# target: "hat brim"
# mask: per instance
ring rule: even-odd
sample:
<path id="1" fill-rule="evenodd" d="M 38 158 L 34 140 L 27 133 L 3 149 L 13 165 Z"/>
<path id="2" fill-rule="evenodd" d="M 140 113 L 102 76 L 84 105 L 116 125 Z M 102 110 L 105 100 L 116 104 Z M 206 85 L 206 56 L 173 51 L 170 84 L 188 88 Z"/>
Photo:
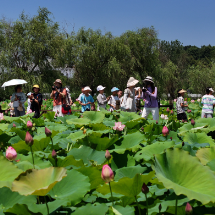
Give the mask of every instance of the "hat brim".
<path id="1" fill-rule="evenodd" d="M 107 87 L 104 87 L 98 90 L 96 91 L 100 91 L 105 89 Z"/>
<path id="2" fill-rule="evenodd" d="M 41 88 L 33 87 L 32 90 L 33 92 L 34 88 L 35 88 L 39 89 L 40 92 L 40 89 Z"/>
<path id="3" fill-rule="evenodd" d="M 149 79 L 144 79 L 143 82 L 149 82 L 153 83 L 155 82 Z"/>
<path id="4" fill-rule="evenodd" d="M 140 82 L 137 80 L 136 80 L 132 82 L 127 84 L 127 87 L 134 86 L 138 83 Z"/>
<path id="5" fill-rule="evenodd" d="M 182 90 L 177 93 L 186 93 L 188 91 Z"/>

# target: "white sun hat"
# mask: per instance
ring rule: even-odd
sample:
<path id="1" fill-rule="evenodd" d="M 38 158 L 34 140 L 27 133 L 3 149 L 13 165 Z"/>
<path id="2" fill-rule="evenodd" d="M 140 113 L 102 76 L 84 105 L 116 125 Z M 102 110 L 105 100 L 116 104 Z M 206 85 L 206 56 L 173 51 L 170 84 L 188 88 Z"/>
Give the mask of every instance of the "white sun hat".
<path id="1" fill-rule="evenodd" d="M 211 88 L 209 88 L 209 91 L 213 92 L 215 91 Z"/>
<path id="2" fill-rule="evenodd" d="M 127 83 L 127 87 L 135 86 L 139 81 L 134 78 L 135 77 L 130 77 Z"/>
<path id="3" fill-rule="evenodd" d="M 97 91 L 100 91 L 105 89 L 107 87 L 102 87 L 104 86 L 100 85 L 97 87 Z"/>
<path id="4" fill-rule="evenodd" d="M 151 76 L 148 76 L 142 81 L 145 82 L 147 81 L 148 82 L 154 83 L 153 78 Z"/>
<path id="5" fill-rule="evenodd" d="M 139 87 L 138 87 L 133 88 L 137 91 L 141 88 Z"/>
<path id="6" fill-rule="evenodd" d="M 86 86 L 84 89 L 84 91 L 92 91 L 89 86 Z"/>

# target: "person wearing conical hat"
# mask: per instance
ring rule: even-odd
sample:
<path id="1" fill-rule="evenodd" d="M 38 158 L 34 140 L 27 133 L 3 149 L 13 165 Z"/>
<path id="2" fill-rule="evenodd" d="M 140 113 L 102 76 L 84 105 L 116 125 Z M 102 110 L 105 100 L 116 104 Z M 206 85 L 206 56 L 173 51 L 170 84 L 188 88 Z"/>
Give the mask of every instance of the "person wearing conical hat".
<path id="1" fill-rule="evenodd" d="M 40 93 L 40 89 L 39 85 L 34 85 L 32 89 L 32 90 L 34 93 L 32 94 L 30 99 L 31 103 L 31 107 L 30 109 L 34 112 L 36 113 L 34 114 L 33 118 L 38 118 L 40 117 L 40 113 L 42 102 L 42 94 Z"/>
<path id="2" fill-rule="evenodd" d="M 157 96 L 157 87 L 154 86 L 154 82 L 152 77 L 151 76 L 147 76 L 143 81 L 145 85 L 146 86 L 141 90 L 139 90 L 139 98 L 145 99 L 145 103 L 144 108 L 142 113 L 142 117 L 145 118 L 147 118 L 150 113 L 152 113 L 153 119 L 154 120 L 158 121 L 159 119 L 159 110 Z M 142 95 L 140 94 L 141 92 L 142 91 Z"/>
<path id="3" fill-rule="evenodd" d="M 123 103 L 122 107 L 123 106 L 125 110 L 125 111 L 130 112 L 136 112 L 136 104 L 135 93 L 135 89 L 134 89 L 137 83 L 138 85 L 139 81 L 133 77 L 130 77 L 127 83 L 127 87 L 124 92 Z"/>
<path id="4" fill-rule="evenodd" d="M 177 114 L 177 119 L 180 120 L 184 120 L 182 121 L 187 122 L 187 116 L 185 111 L 185 107 L 188 107 L 188 105 L 185 105 L 184 102 L 184 95 L 186 92 L 185 90 L 181 89 L 179 90 L 178 91 L 178 95 L 176 104 Z"/>

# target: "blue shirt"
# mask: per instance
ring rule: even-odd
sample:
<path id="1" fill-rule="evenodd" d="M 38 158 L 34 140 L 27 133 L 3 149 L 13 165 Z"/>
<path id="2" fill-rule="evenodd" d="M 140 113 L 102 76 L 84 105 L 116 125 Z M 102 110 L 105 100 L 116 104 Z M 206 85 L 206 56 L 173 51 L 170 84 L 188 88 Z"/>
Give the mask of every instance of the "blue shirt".
<path id="1" fill-rule="evenodd" d="M 90 109 L 91 106 L 89 106 L 91 105 L 86 103 L 91 102 L 93 103 L 94 101 L 93 97 L 91 95 L 87 96 L 84 94 L 83 94 L 80 99 L 81 103 L 86 104 L 88 104 L 86 106 L 82 106 L 82 112 L 86 111 L 86 109 Z"/>

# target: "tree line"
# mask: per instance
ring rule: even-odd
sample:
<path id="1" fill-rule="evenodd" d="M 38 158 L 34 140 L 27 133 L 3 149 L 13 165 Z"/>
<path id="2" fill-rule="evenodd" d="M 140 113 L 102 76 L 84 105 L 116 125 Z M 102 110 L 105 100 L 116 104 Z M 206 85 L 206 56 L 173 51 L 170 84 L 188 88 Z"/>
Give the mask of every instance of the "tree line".
<path id="1" fill-rule="evenodd" d="M 159 40 L 157 32 L 153 27 L 139 29 L 135 31 L 127 31 L 119 36 L 113 36 L 111 32 L 102 33 L 101 30 L 96 30 L 82 28 L 75 32 L 67 32 L 61 29 L 58 23 L 53 21 L 51 12 L 46 8 L 39 8 L 37 16 L 29 17 L 23 12 L 17 20 L 13 22 L 3 19 L 0 20 L 0 64 L 1 84 L 6 81 L 15 78 L 25 79 L 29 84 L 23 87 L 25 92 L 31 91 L 32 84 L 39 84 L 43 92 L 50 92 L 55 79 L 61 78 L 64 84 L 70 87 L 72 93 L 79 93 L 82 85 L 89 85 L 95 93 L 96 87 L 101 84 L 107 87 L 107 93 L 114 85 L 121 89 L 125 89 L 127 81 L 131 75 L 141 81 L 148 75 L 153 76 L 158 87 L 160 96 L 164 94 L 169 94 L 175 99 L 177 90 L 181 88 L 187 89 L 192 93 L 204 93 L 206 86 L 215 86 L 215 46 L 202 46 L 201 48 L 194 46 L 184 46 L 181 42 L 177 40 L 169 42 Z M 59 71 L 66 68 L 71 68 L 74 72 L 73 78 L 66 77 Z M 1 89 L 1 97 L 6 98 L 13 92 L 13 88 L 6 88 L 5 91 Z"/>

